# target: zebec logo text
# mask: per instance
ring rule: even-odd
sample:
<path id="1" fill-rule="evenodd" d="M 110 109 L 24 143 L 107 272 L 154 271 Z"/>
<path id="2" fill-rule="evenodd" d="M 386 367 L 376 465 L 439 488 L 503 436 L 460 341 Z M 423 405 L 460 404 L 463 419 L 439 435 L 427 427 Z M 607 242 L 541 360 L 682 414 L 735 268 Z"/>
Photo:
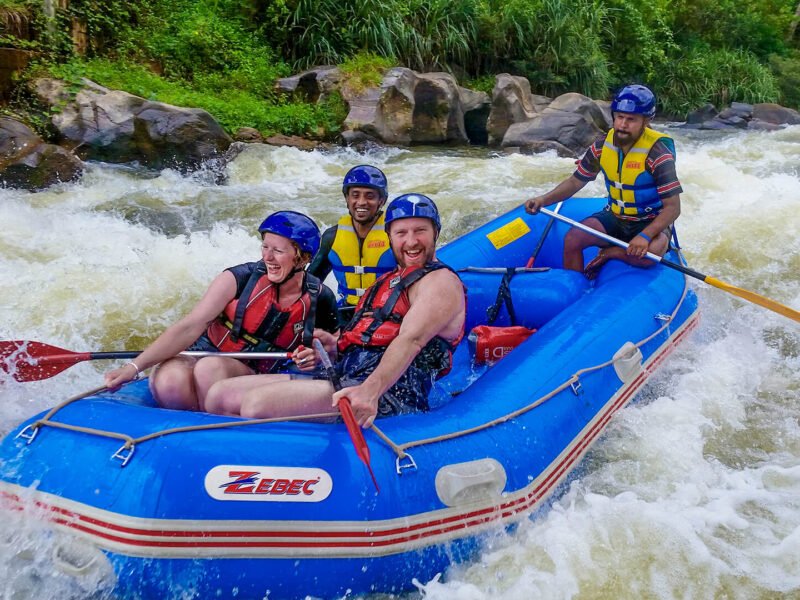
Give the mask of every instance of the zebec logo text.
<path id="1" fill-rule="evenodd" d="M 328 497 L 332 490 L 332 480 L 329 474 L 322 469 L 298 467 L 252 466 L 234 465 L 220 465 L 213 468 L 207 473 L 204 481 L 206 492 L 214 499 L 226 501 L 307 502 L 319 502 Z"/>

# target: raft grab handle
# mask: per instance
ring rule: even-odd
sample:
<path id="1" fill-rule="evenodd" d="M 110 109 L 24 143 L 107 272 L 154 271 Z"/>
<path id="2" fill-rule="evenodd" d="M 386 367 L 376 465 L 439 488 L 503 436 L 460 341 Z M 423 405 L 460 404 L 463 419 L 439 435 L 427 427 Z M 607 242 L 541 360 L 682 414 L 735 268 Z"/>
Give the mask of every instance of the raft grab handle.
<path id="1" fill-rule="evenodd" d="M 403 454 L 397 456 L 396 461 L 396 471 L 397 475 L 402 475 L 404 469 L 410 469 L 417 470 L 417 465 L 415 461 L 411 455 L 407 452 L 403 452 Z M 408 460 L 406 464 L 403 463 L 404 460 Z"/>
<path id="2" fill-rule="evenodd" d="M 112 455 L 111 459 L 117 459 L 121 460 L 121 468 L 126 466 L 132 457 L 134 453 L 135 449 L 135 445 L 128 442 L 126 442 Z"/>

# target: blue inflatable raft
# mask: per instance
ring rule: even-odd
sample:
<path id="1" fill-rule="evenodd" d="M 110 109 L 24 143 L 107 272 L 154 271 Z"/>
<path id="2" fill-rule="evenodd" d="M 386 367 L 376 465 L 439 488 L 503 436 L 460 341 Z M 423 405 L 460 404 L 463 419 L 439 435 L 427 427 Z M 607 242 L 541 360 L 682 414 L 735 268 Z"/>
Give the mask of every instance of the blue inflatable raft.
<path id="1" fill-rule="evenodd" d="M 516 273 L 510 285 L 517 320 L 539 330 L 492 367 L 475 367 L 466 338 L 456 353 L 452 372 L 434 386 L 431 412 L 384 419 L 365 434 L 381 493 L 377 493 L 342 424 L 318 424 L 299 421 L 252 423 L 239 419 L 156 408 L 143 380 L 114 393 L 87 397 L 33 418 L 8 435 L 0 447 L 0 494 L 5 505 L 52 521 L 64 541 L 53 557 L 57 567 L 76 575 L 99 572 L 110 579 L 120 597 L 270 598 L 335 597 L 348 593 L 397 592 L 412 587 L 412 578 L 427 582 L 451 563 L 475 557 L 483 535 L 525 518 L 541 506 L 581 459 L 614 415 L 635 396 L 653 370 L 698 321 L 697 300 L 682 274 L 669 268 L 635 269 L 614 260 L 606 265 L 595 282 L 561 267 L 562 242 L 568 227 L 559 222 L 550 230 L 533 270 Z M 459 271 L 468 290 L 468 328 L 485 323 L 506 267 L 524 266 L 550 218 L 527 215 L 518 208 L 444 246 L 438 257 Z M 577 221 L 600 208 L 602 199 L 567 202 L 561 212 Z M 503 307 L 496 324 L 510 323 Z"/>

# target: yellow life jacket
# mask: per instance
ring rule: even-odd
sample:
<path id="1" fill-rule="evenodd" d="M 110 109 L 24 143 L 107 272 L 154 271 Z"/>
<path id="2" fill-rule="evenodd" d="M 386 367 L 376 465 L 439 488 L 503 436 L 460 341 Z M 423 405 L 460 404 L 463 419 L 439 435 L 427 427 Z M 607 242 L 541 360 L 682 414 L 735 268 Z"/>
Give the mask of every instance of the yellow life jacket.
<path id="1" fill-rule="evenodd" d="M 347 305 L 356 305 L 359 299 L 374 282 L 379 275 L 393 270 L 396 264 L 385 229 L 384 214 L 380 215 L 361 245 L 352 223 L 351 217 L 348 213 L 338 221 L 336 235 L 329 256 L 334 275 L 338 283 L 338 291 L 342 302 Z"/>
<path id="2" fill-rule="evenodd" d="M 619 218 L 631 220 L 648 220 L 654 218 L 660 211 L 663 205 L 658 195 L 654 178 L 646 169 L 646 159 L 655 142 L 662 141 L 674 155 L 674 141 L 669 136 L 646 127 L 642 134 L 627 154 L 623 154 L 618 146 L 614 146 L 614 133 L 613 128 L 607 135 L 600 157 L 600 167 L 605 177 L 609 198 L 609 208 Z"/>

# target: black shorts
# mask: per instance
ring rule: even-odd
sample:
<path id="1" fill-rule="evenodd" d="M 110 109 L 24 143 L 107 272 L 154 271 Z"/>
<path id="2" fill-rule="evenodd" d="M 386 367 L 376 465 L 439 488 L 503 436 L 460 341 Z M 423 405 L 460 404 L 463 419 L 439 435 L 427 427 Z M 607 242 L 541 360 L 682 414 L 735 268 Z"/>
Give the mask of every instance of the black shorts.
<path id="1" fill-rule="evenodd" d="M 279 372 L 284 368 L 292 364 L 292 361 L 265 359 L 254 359 L 250 360 L 244 359 L 239 359 L 257 374 L 266 374 Z M 205 332 L 194 342 L 186 349 L 190 351 L 219 352 L 219 350 L 211 341 Z"/>
<path id="2" fill-rule="evenodd" d="M 607 234 L 620 240 L 625 242 L 629 242 L 648 226 L 652 221 L 652 219 L 637 221 L 617 218 L 614 214 L 607 206 L 604 210 L 595 213 L 590 217 L 599 220 Z M 667 228 L 664 232 L 669 240 L 671 233 Z"/>

